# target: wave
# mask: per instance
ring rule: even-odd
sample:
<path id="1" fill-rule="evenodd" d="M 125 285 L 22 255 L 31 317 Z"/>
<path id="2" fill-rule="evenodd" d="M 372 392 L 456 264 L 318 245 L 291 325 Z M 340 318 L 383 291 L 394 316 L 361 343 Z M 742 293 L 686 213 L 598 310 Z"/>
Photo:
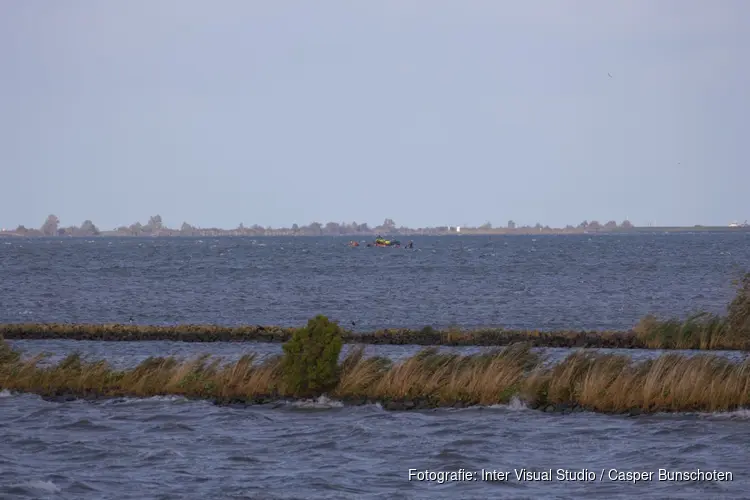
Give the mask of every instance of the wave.
<path id="1" fill-rule="evenodd" d="M 57 493 L 61 492 L 61 488 L 51 481 L 34 480 L 23 483 L 14 485 L 17 488 L 22 488 L 25 490 L 34 490 L 38 492 L 53 493 Z"/>
<path id="2" fill-rule="evenodd" d="M 341 401 L 333 399 L 323 395 L 315 399 L 296 400 L 288 401 L 283 401 L 283 404 L 296 408 L 305 409 L 324 409 L 343 408 L 345 404 Z"/>

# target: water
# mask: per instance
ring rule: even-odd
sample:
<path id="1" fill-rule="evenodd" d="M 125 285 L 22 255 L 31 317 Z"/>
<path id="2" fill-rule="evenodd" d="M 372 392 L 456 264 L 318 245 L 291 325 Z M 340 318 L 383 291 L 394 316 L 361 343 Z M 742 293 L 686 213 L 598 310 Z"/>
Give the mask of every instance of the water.
<path id="1" fill-rule="evenodd" d="M 126 322 L 132 317 L 135 322 L 145 324 L 191 323 L 300 325 L 320 312 L 349 326 L 355 320 L 357 331 L 389 327 L 443 327 L 453 324 L 469 327 L 628 329 L 646 313 L 683 316 L 699 309 L 722 313 L 735 291 L 731 282 L 750 266 L 750 233 L 697 233 L 656 235 L 427 237 L 414 239 L 417 251 L 387 248 L 347 248 L 345 238 L 91 239 L 41 239 L 0 241 L 0 322 Z"/>
<path id="2" fill-rule="evenodd" d="M 552 415 L 526 409 L 518 404 L 480 409 L 388 412 L 375 405 L 348 408 L 327 400 L 248 408 L 230 408 L 176 398 L 54 403 L 29 395 L 12 395 L 0 392 L 0 494 L 1 498 L 152 499 L 256 498 L 261 499 L 564 498 L 747 498 L 750 428 L 744 411 L 721 415 L 659 415 L 633 418 L 590 414 Z M 661 468 L 686 471 L 715 469 L 734 473 L 732 482 L 682 483 L 653 480 L 635 484 L 607 480 L 608 470 L 657 472 Z M 511 478 L 506 482 L 470 481 L 443 483 L 408 480 L 408 469 L 439 471 L 509 470 Z M 512 472 L 522 468 L 593 470 L 597 477 L 593 482 L 518 482 Z M 602 469 L 606 469 L 604 481 L 597 479 Z"/>
<path id="3" fill-rule="evenodd" d="M 11 340 L 5 341 L 15 349 L 22 351 L 24 359 L 28 359 L 40 354 L 48 355 L 41 364 L 55 364 L 71 354 L 79 353 L 86 359 L 93 361 L 105 359 L 116 369 L 131 369 L 150 357 L 171 356 L 182 359 L 193 359 L 201 355 L 210 355 L 220 357 L 226 362 L 236 361 L 245 354 L 256 353 L 256 359 L 260 361 L 269 356 L 282 353 L 281 344 L 263 343 L 216 342 L 206 343 L 189 343 L 166 341 L 140 341 L 126 342 L 60 340 Z M 413 345 L 365 345 L 365 356 L 383 356 L 398 361 L 416 354 L 426 347 Z M 634 349 L 587 349 L 591 351 L 619 354 L 629 356 L 636 362 L 657 357 L 664 353 L 660 350 Z M 739 351 L 719 351 L 673 350 L 669 352 L 691 356 L 712 355 L 723 356 L 738 362 L 747 359 L 750 353 Z M 535 348 L 533 350 L 543 355 L 547 363 L 559 362 L 572 353 L 575 349 L 561 348 Z M 455 352 L 463 354 L 472 354 L 491 351 L 496 348 L 471 346 L 447 347 L 437 349 L 442 352 Z M 341 354 L 341 358 L 345 357 L 353 345 L 344 345 Z"/>
<path id="4" fill-rule="evenodd" d="M 668 498 L 748 498 L 750 413 L 656 415 L 631 417 L 585 413 L 555 415 L 527 409 L 517 401 L 508 406 L 389 413 L 377 405 L 350 407 L 325 399 L 242 408 L 174 398 L 126 399 L 91 402 L 53 402 L 0 390 L 0 498 L 140 499 L 205 498 L 383 498 Z M 649 312 L 681 316 L 700 309 L 721 313 L 734 293 L 731 282 L 750 262 L 749 234 L 700 234 L 669 235 L 416 238 L 417 250 L 346 248 L 342 238 L 14 240 L 0 242 L 0 321 L 126 322 L 131 316 L 140 324 L 196 323 L 301 325 L 314 314 L 324 313 L 343 322 L 357 321 L 357 329 L 434 325 L 625 329 Z M 77 350 L 92 359 L 106 359 L 119 368 L 131 367 L 150 356 L 216 354 L 230 361 L 252 351 L 264 356 L 280 352 L 280 345 L 249 343 L 101 342 L 17 340 L 10 343 L 28 356 L 50 351 L 52 363 Z M 510 471 L 505 482 L 473 481 L 453 482 L 409 481 L 409 469 L 440 471 Z M 532 470 L 587 469 L 597 477 L 592 482 L 516 481 L 513 471 L 525 467 Z M 693 482 L 657 481 L 659 468 L 684 471 L 717 470 L 733 473 L 733 480 Z M 399 359 L 417 352 L 418 346 L 367 346 L 366 353 Z M 653 472 L 652 480 L 636 484 L 608 479 L 608 470 Z M 566 349 L 541 349 L 553 362 L 571 353 Z M 660 355 L 660 351 L 619 351 L 640 359 Z M 482 348 L 442 348 L 471 354 Z M 734 359 L 744 359 L 745 353 L 719 352 Z"/>

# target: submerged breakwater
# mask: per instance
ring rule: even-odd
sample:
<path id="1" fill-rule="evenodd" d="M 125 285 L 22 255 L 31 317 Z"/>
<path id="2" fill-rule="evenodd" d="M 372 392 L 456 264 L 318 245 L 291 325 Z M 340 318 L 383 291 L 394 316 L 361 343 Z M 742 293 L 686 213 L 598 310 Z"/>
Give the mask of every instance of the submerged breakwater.
<path id="1" fill-rule="evenodd" d="M 285 342 L 289 340 L 297 328 L 253 325 L 246 326 L 180 325 L 162 326 L 122 324 L 58 324 L 33 323 L 29 324 L 0 324 L 0 334 L 10 340 L 47 340 L 58 339 L 112 341 L 170 341 L 193 342 Z M 343 332 L 343 341 L 347 343 L 368 344 L 458 346 L 504 346 L 519 342 L 528 342 L 537 347 L 647 348 L 648 346 L 632 332 L 553 331 L 489 329 L 464 331 L 459 329 L 441 330 L 426 327 L 420 330 L 402 329 L 385 329 L 366 333 Z"/>
<path id="2" fill-rule="evenodd" d="M 468 330 L 457 328 L 438 330 L 430 326 L 418 330 L 408 329 L 383 329 L 371 332 L 357 333 L 345 329 L 341 330 L 342 342 L 350 344 L 443 346 L 507 346 L 521 341 L 534 347 L 565 348 L 654 349 L 750 350 L 750 299 L 739 295 L 733 303 L 736 309 L 729 319 L 715 315 L 699 314 L 683 320 L 659 320 L 651 316 L 645 317 L 629 331 L 584 331 L 566 330 L 556 331 L 493 329 Z M 138 341 L 219 342 L 259 342 L 282 343 L 289 341 L 298 328 L 254 325 L 240 326 L 197 325 L 76 324 L 64 323 L 22 323 L 18 324 L 0 324 L 0 335 L 10 340 L 35 340 Z"/>
<path id="3" fill-rule="evenodd" d="M 515 344 L 494 352 L 475 355 L 442 354 L 431 348 L 396 363 L 384 358 L 363 356 L 363 348 L 353 348 L 340 363 L 340 377 L 328 396 L 349 404 L 379 403 L 386 409 L 398 410 L 504 404 L 517 400 L 529 408 L 552 412 L 586 411 L 633 414 L 684 411 L 727 411 L 750 406 L 750 361 L 731 361 L 722 356 L 665 354 L 655 359 L 636 362 L 626 356 L 579 350 L 551 366 L 527 344 Z M 39 366 L 40 358 L 25 360 L 3 343 L 0 349 L 0 390 L 27 392 L 58 400 L 82 398 L 147 397 L 171 395 L 210 400 L 220 404 L 258 404 L 293 398 L 293 393 L 284 381 L 280 356 L 273 356 L 258 363 L 251 354 L 231 363 L 207 356 L 185 361 L 169 358 L 150 358 L 132 369 L 118 370 L 111 368 L 106 361 L 84 361 L 77 355 L 72 355 L 52 366 Z"/>

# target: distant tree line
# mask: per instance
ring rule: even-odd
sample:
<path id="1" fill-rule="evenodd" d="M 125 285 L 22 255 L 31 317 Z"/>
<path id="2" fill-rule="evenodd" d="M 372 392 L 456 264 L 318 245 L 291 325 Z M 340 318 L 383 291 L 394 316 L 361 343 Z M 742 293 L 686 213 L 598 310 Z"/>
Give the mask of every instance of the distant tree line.
<path id="1" fill-rule="evenodd" d="M 315 222 L 302 226 L 295 224 L 287 228 L 263 227 L 259 225 L 246 226 L 241 223 L 234 229 L 202 228 L 183 222 L 179 229 L 165 227 L 160 215 L 151 216 L 146 224 L 136 222 L 128 226 L 121 226 L 111 231 L 102 231 L 90 220 L 86 220 L 79 226 L 62 227 L 59 218 L 51 213 L 38 230 L 20 225 L 13 231 L 4 233 L 22 236 L 212 236 L 252 236 L 275 235 L 324 236 L 351 235 L 432 235 L 456 233 L 467 234 L 501 234 L 516 233 L 523 234 L 605 232 L 631 229 L 635 227 L 627 219 L 619 224 L 613 219 L 602 225 L 599 221 L 584 221 L 576 226 L 568 225 L 564 228 L 554 228 L 540 224 L 519 226 L 512 220 L 508 221 L 506 227 L 494 228 L 490 221 L 477 227 L 459 226 L 444 226 L 425 228 L 410 228 L 396 225 L 393 219 L 386 218 L 382 224 L 371 228 L 367 223 L 328 222 L 324 224 Z"/>
<path id="2" fill-rule="evenodd" d="M 39 229 L 27 228 L 23 225 L 19 225 L 14 232 L 20 235 L 31 236 L 98 236 L 102 234 L 94 223 L 90 220 L 86 220 L 79 226 L 61 227 L 59 218 L 51 213 Z"/>

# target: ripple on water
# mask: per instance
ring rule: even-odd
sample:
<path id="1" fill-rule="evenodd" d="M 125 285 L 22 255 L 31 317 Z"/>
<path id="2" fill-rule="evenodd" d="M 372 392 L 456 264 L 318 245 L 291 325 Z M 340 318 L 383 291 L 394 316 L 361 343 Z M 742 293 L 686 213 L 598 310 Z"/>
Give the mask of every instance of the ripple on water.
<path id="1" fill-rule="evenodd" d="M 0 322 L 127 322 L 132 315 L 139 324 L 162 324 L 178 321 L 199 323 L 303 325 L 314 311 L 324 310 L 342 322 L 357 321 L 357 328 L 448 326 L 453 322 L 470 328 L 501 324 L 509 328 L 554 328 L 627 329 L 648 313 L 683 316 L 697 310 L 722 313 L 735 291 L 731 281 L 741 273 L 750 259 L 749 232 L 666 235 L 600 235 L 590 240 L 584 236 L 551 237 L 463 237 L 459 238 L 419 237 L 414 241 L 425 252 L 384 251 L 362 248 L 353 251 L 337 238 L 315 241 L 309 238 L 270 238 L 257 246 L 244 239 L 216 241 L 213 246 L 173 238 L 136 242 L 128 240 L 59 241 L 54 244 L 40 240 L 8 241 L 0 255 L 0 269 L 5 270 L 3 284 L 14 293 L 4 294 Z M 133 299 L 146 291 L 152 297 L 134 309 Z M 415 283 L 430 294 L 414 293 Z M 51 300 L 47 297 L 69 297 L 64 301 Z"/>
<path id="2" fill-rule="evenodd" d="M 171 421 L 166 421 L 166 422 L 155 425 L 147 428 L 144 432 L 149 433 L 175 433 L 180 434 L 191 433 L 195 432 L 196 429 L 193 427 L 184 423 Z"/>
<path id="3" fill-rule="evenodd" d="M 72 431 L 95 432 L 108 432 L 114 430 L 114 428 L 106 425 L 96 424 L 87 419 L 80 419 L 73 422 L 53 426 L 53 429 L 64 431 Z"/>
<path id="4" fill-rule="evenodd" d="M 124 399 L 111 401 L 53 403 L 34 396 L 5 393 L 0 400 L 0 430 L 0 462 L 5 473 L 0 476 L 0 498 L 33 497 L 140 499 L 146 494 L 154 498 L 229 498 L 245 495 L 252 498 L 294 497 L 305 498 L 399 498 L 478 498 L 514 496 L 553 498 L 558 495 L 586 498 L 617 497 L 668 498 L 744 497 L 748 487 L 750 449 L 741 444 L 749 441 L 748 412 L 664 414 L 629 417 L 580 413 L 554 416 L 527 409 L 519 402 L 490 407 L 389 413 L 377 405 L 348 407 L 328 398 L 278 406 L 231 408 L 177 398 Z M 578 484 L 538 483 L 424 483 L 407 481 L 408 470 L 498 469 L 511 471 L 523 467 L 538 469 L 559 467 L 656 471 L 659 467 L 717 469 L 734 472 L 732 483 L 701 484 L 653 483 L 646 489 L 642 485 L 602 482 Z"/>

